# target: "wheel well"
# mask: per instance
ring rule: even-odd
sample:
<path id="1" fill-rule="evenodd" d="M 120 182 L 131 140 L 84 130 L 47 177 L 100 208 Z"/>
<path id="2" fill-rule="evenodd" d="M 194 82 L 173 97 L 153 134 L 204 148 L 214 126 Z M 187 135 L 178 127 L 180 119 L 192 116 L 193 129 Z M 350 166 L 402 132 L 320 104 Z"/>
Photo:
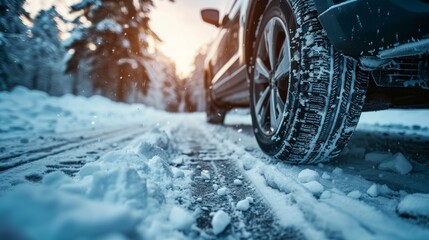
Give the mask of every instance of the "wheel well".
<path id="1" fill-rule="evenodd" d="M 252 6 L 250 6 L 250 11 L 249 9 L 248 15 L 245 33 L 245 59 L 247 66 L 250 62 L 250 61 L 252 54 L 253 45 L 256 38 L 256 31 L 258 26 L 259 20 L 263 13 L 268 3 L 268 0 L 262 0 L 260 1 L 253 1 Z"/>
<path id="2" fill-rule="evenodd" d="M 210 85 L 211 78 L 210 71 L 210 63 L 207 68 L 207 69 L 204 70 L 204 86 L 206 90 L 209 89 Z"/>

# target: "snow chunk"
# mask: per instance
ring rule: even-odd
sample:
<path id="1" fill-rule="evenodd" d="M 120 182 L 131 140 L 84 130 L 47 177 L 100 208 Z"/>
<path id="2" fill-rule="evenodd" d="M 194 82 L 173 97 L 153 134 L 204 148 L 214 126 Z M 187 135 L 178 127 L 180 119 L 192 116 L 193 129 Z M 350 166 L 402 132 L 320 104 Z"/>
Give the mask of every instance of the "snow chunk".
<path id="1" fill-rule="evenodd" d="M 368 195 L 372 197 L 376 197 L 380 195 L 387 195 L 392 194 L 393 191 L 386 185 L 381 185 L 373 184 L 367 191 Z"/>
<path id="2" fill-rule="evenodd" d="M 340 175 L 343 174 L 343 170 L 341 168 L 337 167 L 331 172 L 336 175 Z"/>
<path id="3" fill-rule="evenodd" d="M 379 191 L 377 186 L 378 185 L 374 184 L 367 190 L 367 194 L 372 197 L 377 197 L 379 195 Z"/>
<path id="4" fill-rule="evenodd" d="M 44 176 L 42 182 L 45 185 L 53 186 L 54 187 L 58 187 L 64 184 L 72 182 L 71 178 L 66 174 L 62 171 L 54 171 Z"/>
<path id="5" fill-rule="evenodd" d="M 322 177 L 321 175 L 322 178 L 327 180 L 331 179 L 331 177 L 327 172 L 323 172 Z"/>
<path id="6" fill-rule="evenodd" d="M 224 231 L 226 227 L 230 224 L 231 218 L 229 215 L 222 210 L 219 210 L 214 214 L 211 222 L 213 229 L 213 233 L 216 235 Z"/>
<path id="7" fill-rule="evenodd" d="M 429 194 L 428 194 L 417 193 L 408 195 L 398 204 L 397 209 L 398 213 L 402 215 L 408 215 L 416 217 L 429 217 Z"/>
<path id="8" fill-rule="evenodd" d="M 306 188 L 312 193 L 315 195 L 319 195 L 324 191 L 324 187 L 319 182 L 315 181 L 310 181 L 312 182 L 305 183 L 303 184 L 305 188 Z"/>
<path id="9" fill-rule="evenodd" d="M 189 229 L 194 222 L 194 218 L 191 213 L 182 208 L 177 206 L 173 206 L 170 212 L 169 219 L 170 222 L 174 228 L 180 230 L 184 230 Z"/>
<path id="10" fill-rule="evenodd" d="M 320 194 L 320 199 L 327 199 L 331 198 L 332 194 L 330 191 L 323 191 L 321 195 Z"/>
<path id="11" fill-rule="evenodd" d="M 210 174 L 208 170 L 202 170 L 201 173 L 201 178 L 206 180 L 210 180 Z"/>
<path id="12" fill-rule="evenodd" d="M 253 168 L 255 164 L 255 160 L 254 158 L 249 156 L 244 156 L 246 157 L 243 157 L 242 161 L 243 165 L 243 169 L 247 171 L 252 169 Z"/>
<path id="13" fill-rule="evenodd" d="M 226 187 L 222 187 L 218 189 L 217 192 L 218 195 L 222 196 L 227 194 L 228 190 Z"/>
<path id="14" fill-rule="evenodd" d="M 235 184 L 233 185 L 240 186 L 242 185 L 242 181 L 238 179 L 235 179 L 233 183 Z"/>
<path id="15" fill-rule="evenodd" d="M 319 179 L 319 175 L 316 171 L 309 169 L 304 169 L 298 174 L 298 178 L 300 182 L 305 183 L 307 183 L 313 181 L 317 181 Z"/>
<path id="16" fill-rule="evenodd" d="M 174 177 L 177 178 L 184 178 L 185 177 L 185 173 L 183 171 L 179 170 L 176 169 L 174 172 Z"/>
<path id="17" fill-rule="evenodd" d="M 375 163 L 380 163 L 389 159 L 392 157 L 392 154 L 387 152 L 370 152 L 372 153 L 367 153 L 365 156 L 365 161 L 367 161 Z"/>
<path id="18" fill-rule="evenodd" d="M 237 209 L 238 210 L 243 211 L 247 211 L 250 207 L 250 203 L 248 199 L 247 198 L 238 202 L 236 207 Z"/>
<path id="19" fill-rule="evenodd" d="M 217 191 L 219 188 L 218 184 L 214 184 L 212 185 L 214 190 Z"/>
<path id="20" fill-rule="evenodd" d="M 353 191 L 347 194 L 348 197 L 352 198 L 357 199 L 361 198 L 362 194 L 359 190 L 354 190 L 356 191 Z"/>
<path id="21" fill-rule="evenodd" d="M 381 170 L 386 170 L 398 173 L 403 175 L 408 173 L 412 170 L 412 166 L 406 158 L 402 153 L 396 153 L 389 161 L 381 163 L 378 168 Z"/>

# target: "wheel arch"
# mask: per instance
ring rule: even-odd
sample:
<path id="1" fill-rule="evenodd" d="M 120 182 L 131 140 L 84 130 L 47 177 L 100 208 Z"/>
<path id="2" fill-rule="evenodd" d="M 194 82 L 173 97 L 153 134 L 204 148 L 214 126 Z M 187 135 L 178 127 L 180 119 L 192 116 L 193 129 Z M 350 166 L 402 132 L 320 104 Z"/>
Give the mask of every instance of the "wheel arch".
<path id="1" fill-rule="evenodd" d="M 244 57 L 246 65 L 250 64 L 250 60 L 252 55 L 253 44 L 256 38 L 256 32 L 260 17 L 261 17 L 269 1 L 267 0 L 256 0 L 251 2 L 246 15 L 245 33 L 244 40 Z"/>

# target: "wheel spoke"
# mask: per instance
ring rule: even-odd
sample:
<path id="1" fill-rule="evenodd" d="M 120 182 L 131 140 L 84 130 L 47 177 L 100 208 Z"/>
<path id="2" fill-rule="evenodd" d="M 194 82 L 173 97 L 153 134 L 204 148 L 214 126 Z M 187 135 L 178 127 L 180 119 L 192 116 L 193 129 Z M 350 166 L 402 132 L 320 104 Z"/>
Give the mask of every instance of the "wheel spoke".
<path id="1" fill-rule="evenodd" d="M 258 115 L 258 120 L 262 126 L 263 125 L 265 124 L 265 120 L 267 116 L 268 108 L 269 110 L 268 103 L 269 105 L 268 101 L 265 105 L 264 103 L 262 110 L 261 108 L 261 113 L 262 114 Z"/>
<path id="2" fill-rule="evenodd" d="M 259 99 L 256 104 L 255 109 L 255 113 L 256 113 L 258 117 L 258 121 L 262 124 L 264 119 L 267 111 L 267 104 L 264 104 L 270 92 L 270 88 L 268 85 L 262 93 Z"/>
<path id="3" fill-rule="evenodd" d="M 271 89 L 270 100 L 270 118 L 271 130 L 273 130 L 277 129 L 277 127 L 278 117 L 276 107 L 277 109 L 277 102 L 275 90 L 274 88 Z"/>
<path id="4" fill-rule="evenodd" d="M 276 62 L 275 51 L 274 33 L 275 29 L 275 22 L 276 21 L 272 20 L 268 23 L 268 25 L 264 33 L 265 35 L 265 40 L 266 48 L 268 55 L 271 69 L 275 69 Z"/>
<path id="5" fill-rule="evenodd" d="M 289 49 L 287 49 L 289 45 L 289 44 L 286 43 L 287 39 L 283 45 L 281 53 L 279 59 L 280 62 L 279 65 L 275 71 L 274 76 L 274 81 L 279 81 L 279 79 L 283 79 L 289 73 L 290 69 L 290 58 Z"/>
<path id="6" fill-rule="evenodd" d="M 261 74 L 268 80 L 270 76 L 270 72 L 261 59 L 261 58 L 258 57 L 256 60 L 256 70 Z"/>
<path id="7" fill-rule="evenodd" d="M 283 113 L 285 104 L 283 101 L 282 96 L 281 98 L 280 93 L 277 87 L 276 92 L 276 101 L 277 105 L 276 103 L 276 108 L 279 114 L 279 115 Z"/>

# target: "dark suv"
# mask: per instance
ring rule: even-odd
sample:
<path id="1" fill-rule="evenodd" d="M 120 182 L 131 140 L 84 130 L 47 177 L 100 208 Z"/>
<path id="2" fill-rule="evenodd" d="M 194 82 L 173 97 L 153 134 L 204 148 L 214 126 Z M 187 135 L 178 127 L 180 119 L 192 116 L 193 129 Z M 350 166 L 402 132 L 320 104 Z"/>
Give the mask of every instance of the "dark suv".
<path id="1" fill-rule="evenodd" d="M 233 107 L 250 107 L 255 136 L 261 149 L 270 156 L 297 163 L 313 163 L 327 161 L 337 156 L 344 147 L 355 129 L 362 111 L 396 108 L 429 108 L 428 52 L 429 48 L 429 0 L 270 0 L 230 0 L 224 13 L 211 9 L 202 10 L 202 17 L 204 21 L 214 25 L 220 29 L 218 36 L 212 45 L 205 63 L 205 83 L 207 95 L 207 120 L 212 123 L 222 123 L 226 112 Z"/>

